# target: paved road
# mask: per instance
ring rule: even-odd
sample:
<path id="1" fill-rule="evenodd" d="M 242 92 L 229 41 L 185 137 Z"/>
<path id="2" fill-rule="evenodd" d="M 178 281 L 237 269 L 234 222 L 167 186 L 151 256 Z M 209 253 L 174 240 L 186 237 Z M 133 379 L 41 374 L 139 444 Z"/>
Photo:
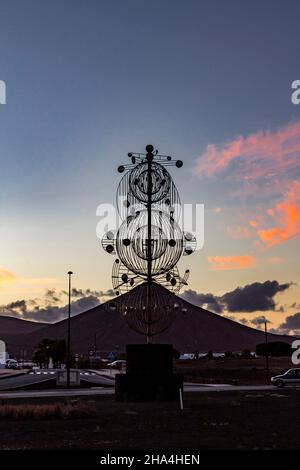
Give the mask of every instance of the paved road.
<path id="1" fill-rule="evenodd" d="M 65 397 L 81 396 L 114 395 L 114 387 L 108 387 L 102 388 L 100 387 L 94 387 L 96 388 L 84 389 L 69 389 L 38 390 L 0 391 L 0 399 L 15 398 L 24 398 L 47 397 L 58 397 L 67 396 Z M 276 387 L 270 385 L 244 386 L 239 386 L 221 385 L 223 386 L 216 385 L 184 384 L 184 391 L 187 392 L 210 393 L 218 392 L 253 391 L 261 392 L 264 391 L 282 392 L 282 390 L 278 391 Z M 300 390 L 300 387 L 296 387 L 296 390 Z"/>
<path id="2" fill-rule="evenodd" d="M 48 376 L 50 375 L 45 376 L 33 375 L 26 374 L 20 376 L 4 378 L 0 380 L 0 391 L 5 390 L 22 388 L 32 386 L 36 386 L 37 384 L 41 384 L 46 382 L 50 382 L 49 387 L 52 380 L 53 384 L 56 380 L 55 376 Z"/>
<path id="3" fill-rule="evenodd" d="M 0 391 L 16 390 L 23 388 L 36 387 L 41 384 L 45 388 L 51 388 L 55 386 L 56 380 L 56 374 L 55 370 L 47 369 L 46 370 L 42 370 L 37 373 L 28 373 L 23 375 L 7 377 L 8 378 L 2 378 L 0 382 Z M 80 376 L 81 384 L 85 386 L 96 386 L 100 387 L 103 386 L 112 387 L 114 384 L 114 380 L 111 378 L 98 375 L 85 371 L 81 371 Z"/>
<path id="4" fill-rule="evenodd" d="M 28 372 L 28 370 L 22 369 L 16 369 L 18 370 L 0 368 L 0 380 L 3 379 L 14 376 L 22 375 Z"/>

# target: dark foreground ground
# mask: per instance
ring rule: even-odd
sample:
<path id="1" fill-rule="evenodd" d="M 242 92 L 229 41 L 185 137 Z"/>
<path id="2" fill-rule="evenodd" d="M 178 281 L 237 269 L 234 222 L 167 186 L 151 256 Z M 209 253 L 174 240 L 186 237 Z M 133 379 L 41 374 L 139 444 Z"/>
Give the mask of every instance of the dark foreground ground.
<path id="1" fill-rule="evenodd" d="M 278 391 L 261 392 L 240 392 L 186 393 L 184 399 L 184 410 L 180 411 L 177 403 L 131 404 L 117 403 L 112 396 L 100 396 L 93 399 L 85 398 L 84 401 L 95 408 L 95 415 L 89 418 L 28 420 L 0 420 L 0 449 L 95 449 L 99 450 L 126 449 L 217 449 L 300 449 L 300 390 L 286 389 Z M 10 404 L 65 402 L 56 398 L 54 399 L 23 399 L 9 400 Z"/>

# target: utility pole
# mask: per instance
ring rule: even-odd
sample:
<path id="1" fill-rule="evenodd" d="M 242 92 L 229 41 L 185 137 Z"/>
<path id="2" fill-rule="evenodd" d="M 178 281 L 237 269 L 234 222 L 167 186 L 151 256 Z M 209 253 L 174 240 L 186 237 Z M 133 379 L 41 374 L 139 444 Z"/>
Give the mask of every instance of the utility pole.
<path id="1" fill-rule="evenodd" d="M 265 319 L 264 323 L 265 335 L 265 339 L 266 357 L 266 370 L 267 378 L 266 376 L 267 384 L 269 384 L 269 357 L 268 344 L 267 327 L 267 322 Z"/>
<path id="2" fill-rule="evenodd" d="M 71 387 L 70 386 L 70 373 L 71 353 L 70 343 L 71 341 L 71 277 L 73 273 L 74 272 L 70 271 L 68 272 L 69 280 L 69 292 L 68 313 L 68 323 L 67 344 L 67 388 Z"/>
<path id="3" fill-rule="evenodd" d="M 97 353 L 97 335 L 98 334 L 94 333 L 94 357 L 96 357 Z"/>

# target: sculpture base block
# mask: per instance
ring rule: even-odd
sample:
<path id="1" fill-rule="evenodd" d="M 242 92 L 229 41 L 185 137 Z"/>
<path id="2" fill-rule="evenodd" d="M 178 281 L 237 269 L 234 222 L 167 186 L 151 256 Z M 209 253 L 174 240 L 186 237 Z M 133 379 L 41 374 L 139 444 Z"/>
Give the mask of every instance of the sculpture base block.
<path id="1" fill-rule="evenodd" d="M 179 374 L 173 374 L 173 349 L 172 345 L 156 344 L 147 344 L 145 345 L 127 345 L 126 349 L 127 353 L 126 374 L 116 374 L 115 385 L 115 397 L 117 401 L 139 402 L 154 401 L 175 401 L 179 400 L 179 389 L 183 387 L 183 375 Z"/>

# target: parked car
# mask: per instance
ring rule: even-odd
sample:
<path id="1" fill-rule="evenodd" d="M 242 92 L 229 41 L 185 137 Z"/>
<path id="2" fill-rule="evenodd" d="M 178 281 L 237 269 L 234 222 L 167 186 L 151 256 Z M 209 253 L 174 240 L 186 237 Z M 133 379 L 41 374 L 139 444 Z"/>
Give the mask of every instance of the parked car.
<path id="1" fill-rule="evenodd" d="M 9 359 L 6 361 L 5 368 L 10 369 L 19 369 L 20 367 L 18 363 L 19 362 L 13 359 Z"/>
<path id="2" fill-rule="evenodd" d="M 300 369 L 289 369 L 284 373 L 280 375 L 275 376 L 271 378 L 271 383 L 276 386 L 281 388 L 285 386 L 285 385 L 294 384 L 300 384 Z"/>
<path id="3" fill-rule="evenodd" d="M 185 354 L 181 354 L 179 358 L 179 360 L 191 360 L 195 359 L 195 354 L 191 353 L 183 353 Z"/>
<path id="4" fill-rule="evenodd" d="M 31 370 L 33 368 L 34 364 L 32 361 L 21 361 L 20 360 L 19 365 L 22 369 L 26 369 Z"/>
<path id="5" fill-rule="evenodd" d="M 126 366 L 126 360 L 117 360 L 107 364 L 107 367 L 116 369 L 120 370 L 124 367 Z"/>

